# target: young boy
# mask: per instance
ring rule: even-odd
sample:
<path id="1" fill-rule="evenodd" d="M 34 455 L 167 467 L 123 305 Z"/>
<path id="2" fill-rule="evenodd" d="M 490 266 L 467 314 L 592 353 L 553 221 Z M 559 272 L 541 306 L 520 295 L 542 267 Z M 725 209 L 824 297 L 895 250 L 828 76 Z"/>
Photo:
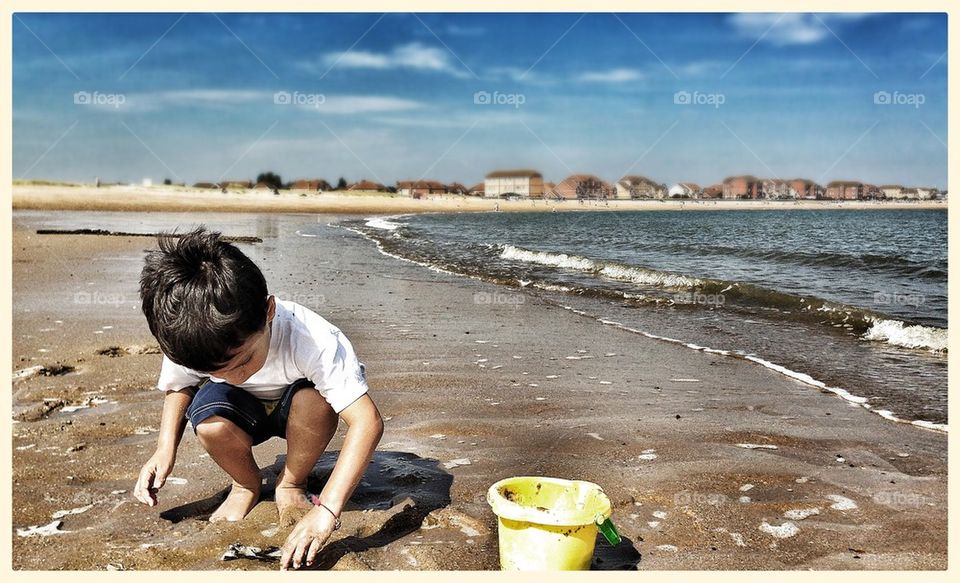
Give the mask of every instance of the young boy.
<path id="1" fill-rule="evenodd" d="M 139 284 L 143 311 L 164 355 L 158 386 L 165 394 L 157 450 L 141 470 L 134 492 L 137 499 L 150 506 L 157 505 L 157 493 L 174 467 L 177 449 L 188 418 L 202 446 L 232 480 L 231 491 L 209 520 L 241 520 L 258 503 L 262 479 L 251 448 L 274 436 L 287 439 L 286 462 L 277 480 L 275 498 L 282 524 L 309 508 L 293 529 L 284 546 L 281 568 L 312 564 L 318 552 L 339 524 L 340 513 L 365 471 L 383 432 L 382 416 L 367 393 L 365 373 L 348 339 L 333 325 L 303 306 L 269 296 L 263 273 L 248 257 L 217 234 L 201 228 L 180 236 L 161 236 L 158 249 L 147 256 Z M 322 492 L 312 505 L 306 491 L 307 476 L 337 430 L 339 417 L 349 425 L 339 457 Z"/>

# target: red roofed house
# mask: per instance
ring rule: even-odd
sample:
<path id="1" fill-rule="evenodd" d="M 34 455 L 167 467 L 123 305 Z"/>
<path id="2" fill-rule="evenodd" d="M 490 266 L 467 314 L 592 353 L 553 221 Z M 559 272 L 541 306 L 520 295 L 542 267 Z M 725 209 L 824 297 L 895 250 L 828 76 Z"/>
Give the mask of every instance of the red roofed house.
<path id="1" fill-rule="evenodd" d="M 453 182 L 446 186 L 447 193 L 451 194 L 455 194 L 462 195 L 468 194 L 468 189 L 462 184 L 457 182 Z"/>
<path id="2" fill-rule="evenodd" d="M 705 188 L 703 191 L 702 198 L 709 199 L 715 199 L 722 198 L 723 194 L 723 184 L 716 184 Z"/>
<path id="3" fill-rule="evenodd" d="M 840 200 L 856 200 L 864 198 L 864 184 L 856 181 L 833 181 L 827 184 L 825 198 Z"/>
<path id="4" fill-rule="evenodd" d="M 762 183 L 757 177 L 750 175 L 744 175 L 742 176 L 735 176 L 726 178 L 723 182 L 723 199 L 755 199 L 762 198 Z"/>
<path id="5" fill-rule="evenodd" d="M 410 196 L 416 199 L 422 198 L 428 195 L 437 194 L 442 194 L 446 193 L 446 187 L 442 184 L 436 181 L 420 180 L 414 181 L 398 181 L 397 186 L 399 195 Z"/>
<path id="6" fill-rule="evenodd" d="M 667 190 L 664 185 L 658 183 L 644 176 L 625 176 L 616 183 L 616 198 L 621 199 L 638 199 L 665 198 Z"/>
<path id="7" fill-rule="evenodd" d="M 813 200 L 822 198 L 823 194 L 823 187 L 812 180 L 797 178 L 788 181 L 790 188 L 795 192 L 795 198 L 802 199 L 808 199 Z"/>
<path id="8" fill-rule="evenodd" d="M 321 192 L 333 190 L 332 186 L 325 180 L 321 179 L 302 179 L 294 182 L 291 186 L 291 190 L 295 190 L 313 192 Z"/>
<path id="9" fill-rule="evenodd" d="M 480 182 L 469 188 L 468 193 L 471 196 L 484 196 L 485 182 Z"/>
<path id="10" fill-rule="evenodd" d="M 583 174 L 578 174 L 567 177 L 553 188 L 549 194 L 551 198 L 576 199 L 610 199 L 616 197 L 616 190 L 609 184 L 596 176 Z"/>
<path id="11" fill-rule="evenodd" d="M 364 179 L 349 185 L 347 189 L 349 191 L 366 191 L 381 192 L 386 190 L 384 186 L 378 183 Z"/>

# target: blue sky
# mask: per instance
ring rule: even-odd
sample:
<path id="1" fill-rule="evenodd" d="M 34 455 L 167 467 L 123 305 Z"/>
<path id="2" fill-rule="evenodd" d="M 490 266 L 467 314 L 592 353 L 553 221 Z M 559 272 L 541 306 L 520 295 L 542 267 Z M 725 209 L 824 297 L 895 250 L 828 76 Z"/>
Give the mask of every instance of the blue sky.
<path id="1" fill-rule="evenodd" d="M 385 183 L 421 178 L 474 183 L 494 168 L 533 167 L 552 182 L 581 171 L 614 180 L 625 174 L 643 174 L 662 182 L 693 181 L 708 185 L 741 172 L 781 178 L 808 177 L 824 183 L 836 179 L 945 187 L 947 178 L 947 34 L 944 14 L 273 14 L 18 14 L 13 16 L 13 170 L 15 178 L 73 180 L 210 180 L 254 177 L 259 171 L 274 170 L 284 178 L 370 179 Z"/>

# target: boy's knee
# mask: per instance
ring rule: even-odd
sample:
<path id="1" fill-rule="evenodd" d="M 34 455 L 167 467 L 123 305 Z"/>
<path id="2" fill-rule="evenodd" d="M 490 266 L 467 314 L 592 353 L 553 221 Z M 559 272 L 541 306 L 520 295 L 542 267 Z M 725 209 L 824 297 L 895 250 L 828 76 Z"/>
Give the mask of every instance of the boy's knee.
<path id="1" fill-rule="evenodd" d="M 293 396 L 290 405 L 290 415 L 302 419 L 306 418 L 312 420 L 311 424 L 315 423 L 335 433 L 339 423 L 339 416 L 321 394 L 311 386 L 297 391 Z"/>
<path id="2" fill-rule="evenodd" d="M 207 418 L 197 424 L 195 428 L 197 436 L 202 440 L 207 441 L 216 441 L 241 437 L 249 439 L 249 436 L 238 426 L 230 420 L 223 417 L 214 415 Z"/>

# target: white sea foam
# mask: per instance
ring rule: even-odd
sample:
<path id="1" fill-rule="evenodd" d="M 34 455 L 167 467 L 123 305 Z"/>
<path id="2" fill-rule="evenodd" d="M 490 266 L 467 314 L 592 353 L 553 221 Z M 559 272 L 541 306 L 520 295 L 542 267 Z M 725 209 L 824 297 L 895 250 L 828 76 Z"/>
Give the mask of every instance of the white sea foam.
<path id="1" fill-rule="evenodd" d="M 701 280 L 685 276 L 628 266 L 613 264 L 606 264 L 598 271 L 602 275 L 614 279 L 645 285 L 651 285 L 675 288 L 690 288 L 702 284 Z"/>
<path id="2" fill-rule="evenodd" d="M 533 251 L 510 245 L 505 245 L 501 253 L 500 258 L 511 260 L 589 272 L 593 272 L 608 278 L 640 284 L 676 288 L 688 288 L 703 284 L 700 279 L 632 266 L 614 263 L 599 262 L 585 257 L 570 254 L 538 251 Z"/>
<path id="3" fill-rule="evenodd" d="M 398 217 L 373 217 L 366 220 L 365 225 L 369 227 L 384 230 L 393 231 L 405 225 L 404 224 L 390 219 L 394 219 Z"/>
<path id="4" fill-rule="evenodd" d="M 934 352 L 942 352 L 947 350 L 948 333 L 947 329 L 936 328 L 919 325 L 908 326 L 903 322 L 895 320 L 877 320 L 872 323 L 870 329 L 861 337 L 865 340 L 884 342 L 896 346 L 915 349 L 924 349 Z"/>
<path id="5" fill-rule="evenodd" d="M 565 268 L 569 268 L 586 271 L 593 271 L 597 265 L 593 260 L 575 255 L 570 255 L 562 253 L 555 253 L 535 251 L 531 251 L 510 245 L 506 245 L 501 253 L 501 258 L 505 259 Z"/>

